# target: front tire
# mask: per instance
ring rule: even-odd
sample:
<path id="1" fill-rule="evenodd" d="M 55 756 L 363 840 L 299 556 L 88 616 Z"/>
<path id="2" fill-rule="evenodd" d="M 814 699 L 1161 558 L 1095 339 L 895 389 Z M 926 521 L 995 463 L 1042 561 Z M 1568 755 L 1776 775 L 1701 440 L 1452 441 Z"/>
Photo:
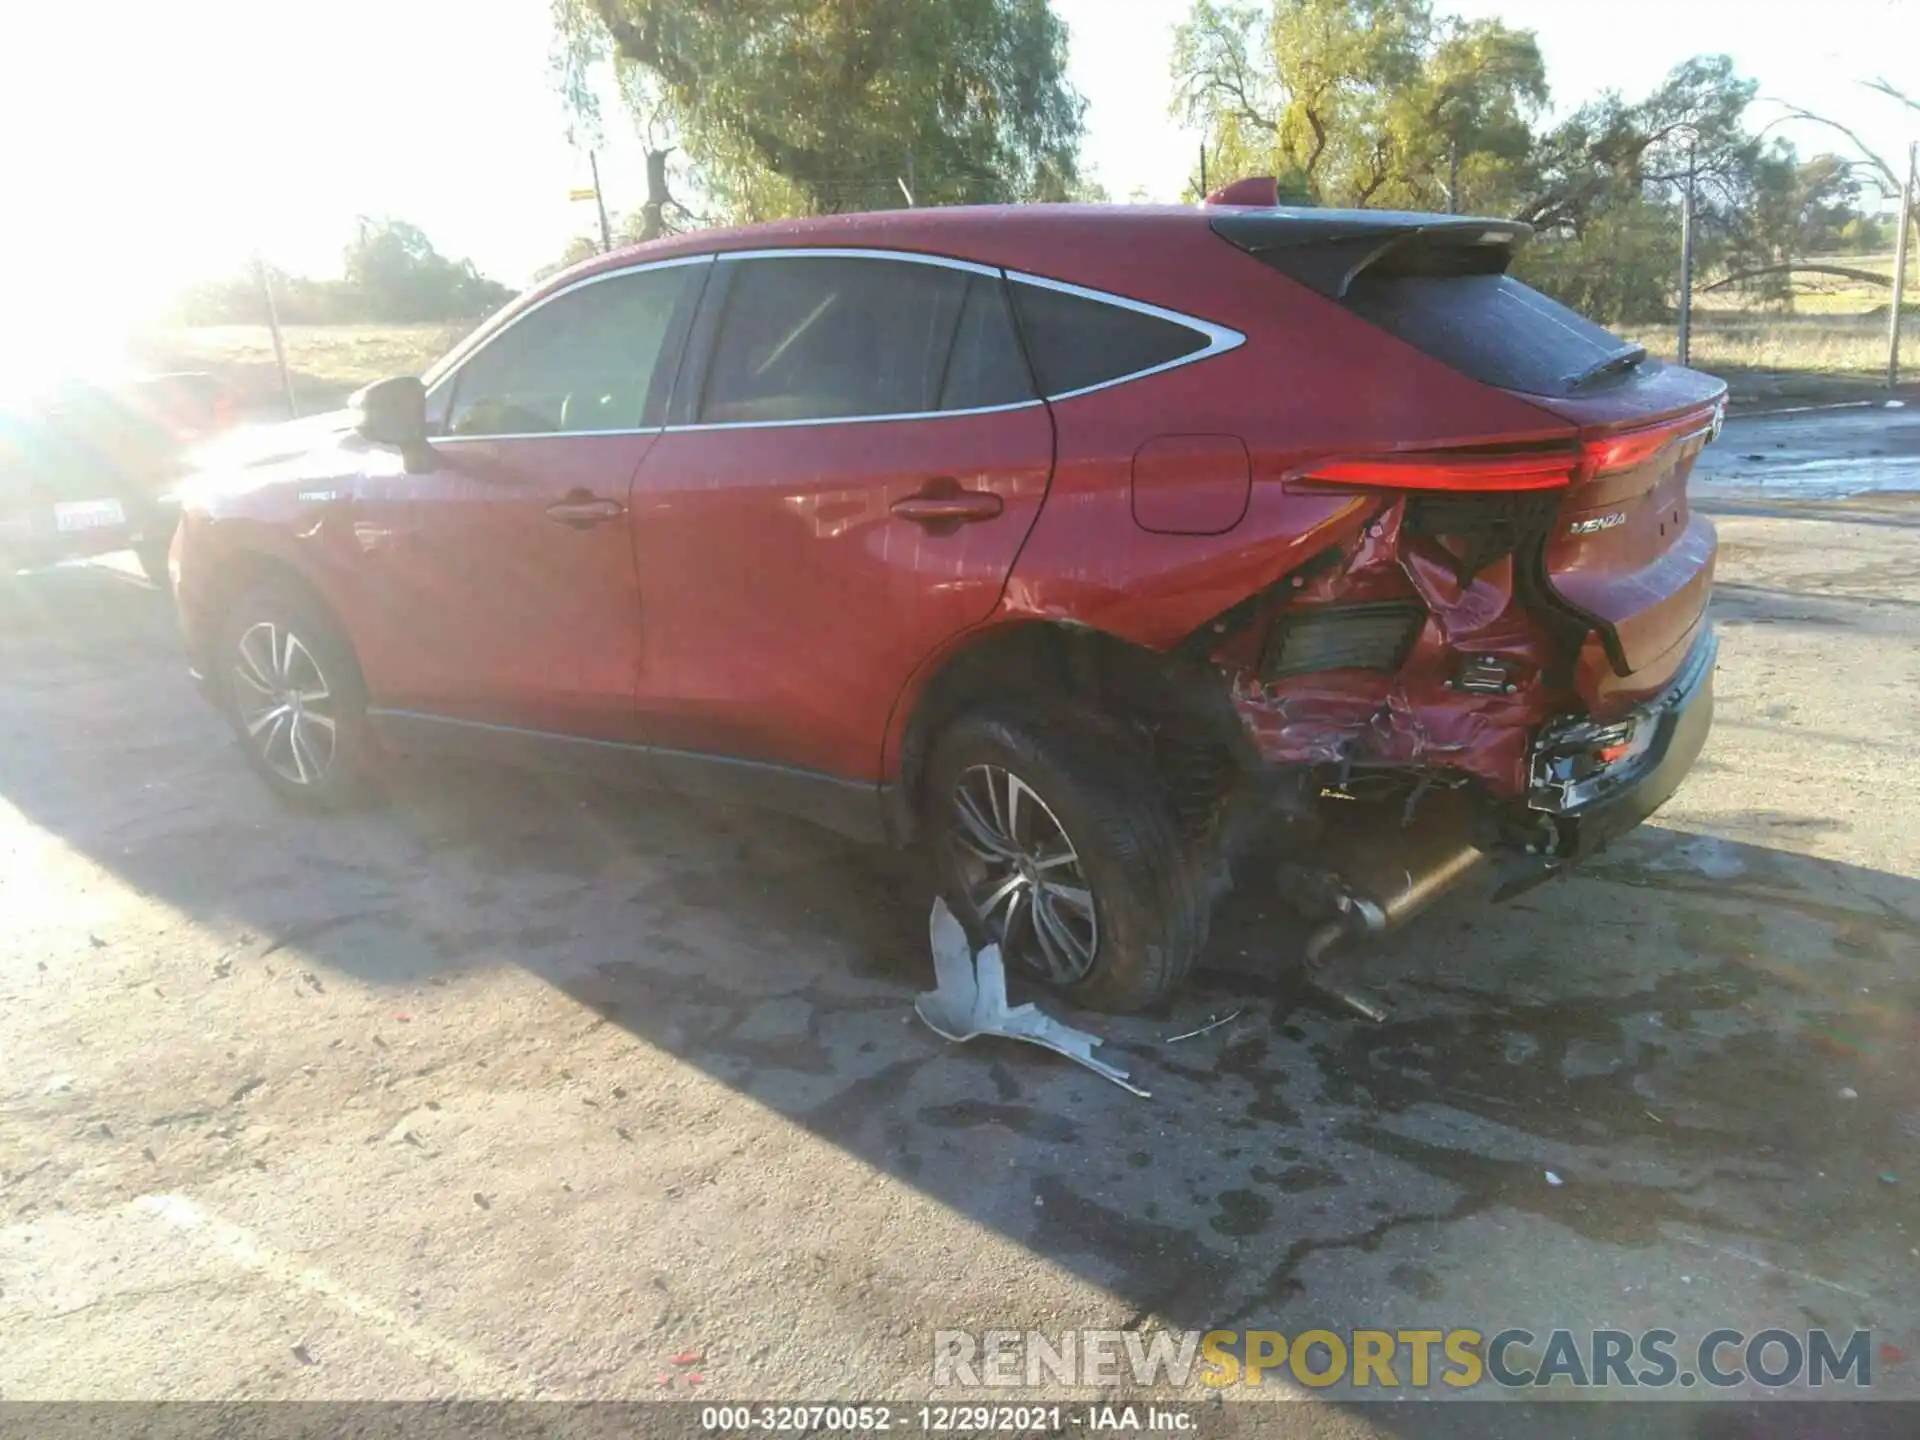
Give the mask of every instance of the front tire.
<path id="1" fill-rule="evenodd" d="M 922 798 L 922 823 L 943 893 L 976 942 L 999 942 L 1007 962 L 1089 1008 L 1125 1013 L 1160 1003 L 1183 983 L 1205 941 L 1208 916 L 1197 874 L 1151 767 L 1121 735 L 1095 717 L 1039 708 L 992 708 L 962 716 L 940 737 L 930 758 Z"/>
<path id="2" fill-rule="evenodd" d="M 320 606 L 291 587 L 270 584 L 247 593 L 229 611 L 221 631 L 219 680 L 224 690 L 227 714 L 250 764 L 279 795 L 302 804 L 336 809 L 363 797 L 372 775 L 374 750 L 366 719 L 364 685 L 350 646 Z"/>
<path id="3" fill-rule="evenodd" d="M 171 584 L 169 569 L 169 542 L 146 542 L 135 548 L 134 553 L 142 571 L 153 585 L 163 593 L 170 592 Z"/>

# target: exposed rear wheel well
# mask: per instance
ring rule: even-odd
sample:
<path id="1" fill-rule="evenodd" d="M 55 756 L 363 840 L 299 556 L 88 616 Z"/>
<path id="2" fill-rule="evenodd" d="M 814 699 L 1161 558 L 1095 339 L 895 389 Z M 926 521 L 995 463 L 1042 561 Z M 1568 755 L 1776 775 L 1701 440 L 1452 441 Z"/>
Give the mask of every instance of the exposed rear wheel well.
<path id="1" fill-rule="evenodd" d="M 903 840 L 914 836 L 928 754 L 941 732 L 962 714 L 998 700 L 1055 701 L 1112 728 L 1109 735 L 1088 739 L 1135 746 L 1150 759 L 1185 834 L 1195 842 L 1212 838 L 1225 804 L 1258 763 L 1232 705 L 1226 680 L 1216 668 L 1187 656 L 1154 652 L 1091 629 L 1040 622 L 994 631 L 951 656 L 921 692 L 902 741 L 896 825 Z"/>

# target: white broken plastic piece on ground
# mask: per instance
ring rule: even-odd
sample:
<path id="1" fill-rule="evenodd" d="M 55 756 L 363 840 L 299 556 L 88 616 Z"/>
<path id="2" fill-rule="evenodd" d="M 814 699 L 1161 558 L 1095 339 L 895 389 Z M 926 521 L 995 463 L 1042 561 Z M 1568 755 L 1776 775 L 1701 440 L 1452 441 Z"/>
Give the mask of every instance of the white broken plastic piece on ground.
<path id="1" fill-rule="evenodd" d="M 1564 1183 L 1562 1177 L 1550 1170 L 1545 1172 L 1546 1183 L 1551 1187 L 1561 1187 Z"/>
<path id="2" fill-rule="evenodd" d="M 1192 1030 L 1168 1037 L 1164 1043 L 1172 1043 L 1204 1035 L 1222 1027 L 1238 1019 L 1244 1009 L 1238 1008 L 1223 1017 L 1209 1017 L 1209 1023 Z"/>
<path id="3" fill-rule="evenodd" d="M 1032 1043 L 1057 1052 L 1136 1095 L 1150 1099 L 1149 1092 L 1129 1082 L 1128 1073 L 1095 1058 L 1092 1052 L 1102 1039 L 1062 1023 L 1030 1004 L 1008 1007 L 1004 966 L 998 945 L 989 945 L 975 956 L 963 928 L 940 897 L 935 899 L 930 915 L 929 932 L 938 988 L 918 995 L 914 1009 L 924 1023 L 947 1040 L 960 1044 L 986 1034 Z"/>

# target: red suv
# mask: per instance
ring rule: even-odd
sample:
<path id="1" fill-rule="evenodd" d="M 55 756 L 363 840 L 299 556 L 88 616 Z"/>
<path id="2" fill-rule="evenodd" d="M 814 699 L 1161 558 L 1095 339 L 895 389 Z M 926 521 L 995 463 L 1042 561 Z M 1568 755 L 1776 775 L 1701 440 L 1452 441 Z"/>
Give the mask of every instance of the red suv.
<path id="1" fill-rule="evenodd" d="M 1093 1006 L 1136 1008 L 1166 995 L 1192 964 L 1231 858 L 1268 819 L 1361 810 L 1402 816 L 1434 790 L 1470 811 L 1474 848 L 1543 876 L 1646 816 L 1674 790 L 1706 737 L 1714 644 L 1705 617 L 1716 538 L 1686 500 L 1688 470 L 1720 422 L 1721 383 L 1656 360 L 1504 274 L 1527 226 L 1447 216 L 1216 206 L 921 210 L 693 234 L 588 261 L 512 303 L 425 375 L 371 385 L 348 413 L 283 428 L 190 490 L 175 551 L 178 603 L 196 669 L 266 782 L 286 795 L 331 803 L 356 791 L 385 751 L 457 751 L 636 776 L 671 789 L 799 813 L 856 836 L 926 845 L 957 913 L 1035 973 Z"/>

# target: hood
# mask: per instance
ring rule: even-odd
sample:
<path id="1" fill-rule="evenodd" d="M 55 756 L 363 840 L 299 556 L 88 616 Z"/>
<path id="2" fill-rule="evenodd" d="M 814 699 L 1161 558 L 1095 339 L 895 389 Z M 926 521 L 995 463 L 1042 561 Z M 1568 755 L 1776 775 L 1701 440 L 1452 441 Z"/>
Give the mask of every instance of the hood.
<path id="1" fill-rule="evenodd" d="M 334 450 L 353 430 L 352 411 L 341 409 L 290 421 L 245 426 L 188 452 L 187 459 L 190 468 L 198 472 L 228 471 L 280 463 L 317 450 Z"/>
<path id="2" fill-rule="evenodd" d="M 366 442 L 353 428 L 352 413 L 343 409 L 278 424 L 249 426 L 189 453 L 189 474 L 174 494 L 184 506 L 195 507 L 281 485 L 324 486 L 365 475 L 371 466 L 400 463 L 398 456 Z"/>

